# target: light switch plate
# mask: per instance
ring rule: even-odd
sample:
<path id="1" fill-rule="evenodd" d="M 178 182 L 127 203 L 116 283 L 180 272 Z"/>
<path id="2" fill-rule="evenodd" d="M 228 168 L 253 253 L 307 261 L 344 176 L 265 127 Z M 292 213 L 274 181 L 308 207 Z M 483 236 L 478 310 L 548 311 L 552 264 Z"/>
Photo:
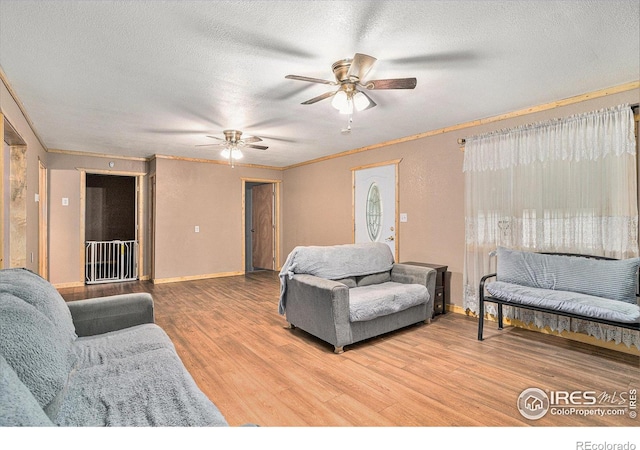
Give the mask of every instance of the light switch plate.
<path id="1" fill-rule="evenodd" d="M 408 221 L 408 217 L 406 213 L 401 213 L 400 216 L 400 222 L 406 222 Z"/>

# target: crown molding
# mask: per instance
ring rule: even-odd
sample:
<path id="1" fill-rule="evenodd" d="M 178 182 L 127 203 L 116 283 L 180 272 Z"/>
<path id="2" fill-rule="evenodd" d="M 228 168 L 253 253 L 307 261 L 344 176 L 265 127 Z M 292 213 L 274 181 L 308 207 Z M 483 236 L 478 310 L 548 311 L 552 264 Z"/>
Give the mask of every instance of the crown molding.
<path id="1" fill-rule="evenodd" d="M 37 132 L 33 123 L 28 114 L 26 110 L 9 81 L 1 66 L 0 67 L 0 79 L 6 88 L 13 100 L 16 104 L 27 123 L 31 131 L 45 151 L 47 150 L 47 147 Z M 5 121 L 6 119 L 6 113 L 5 115 Z"/>
<path id="2" fill-rule="evenodd" d="M 151 159 L 159 159 L 174 160 L 203 163 L 223 165 L 229 165 L 229 161 L 215 160 L 196 158 L 175 156 L 155 154 Z M 286 169 L 285 167 L 279 167 L 262 165 L 250 164 L 246 164 L 234 162 L 234 167 L 241 167 L 252 168 L 265 169 L 278 171 L 282 171 Z"/>
<path id="3" fill-rule="evenodd" d="M 351 155 L 388 146 L 411 141 L 437 135 L 469 128 L 518 117 L 582 102 L 640 88 L 640 80 L 631 82 L 559 100 L 495 116 L 463 123 L 392 140 L 379 143 L 323 157 L 284 167 L 284 170 L 295 168 L 320 162 Z"/>

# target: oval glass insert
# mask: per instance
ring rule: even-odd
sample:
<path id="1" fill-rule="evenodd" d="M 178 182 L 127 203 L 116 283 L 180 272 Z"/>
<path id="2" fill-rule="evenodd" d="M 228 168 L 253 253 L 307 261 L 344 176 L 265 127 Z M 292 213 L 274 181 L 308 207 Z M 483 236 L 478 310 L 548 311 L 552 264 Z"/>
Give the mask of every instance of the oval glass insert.
<path id="1" fill-rule="evenodd" d="M 370 186 L 368 191 L 366 205 L 366 221 L 368 234 L 371 241 L 376 241 L 380 237 L 382 217 L 382 207 L 379 189 L 376 183 L 374 181 Z"/>

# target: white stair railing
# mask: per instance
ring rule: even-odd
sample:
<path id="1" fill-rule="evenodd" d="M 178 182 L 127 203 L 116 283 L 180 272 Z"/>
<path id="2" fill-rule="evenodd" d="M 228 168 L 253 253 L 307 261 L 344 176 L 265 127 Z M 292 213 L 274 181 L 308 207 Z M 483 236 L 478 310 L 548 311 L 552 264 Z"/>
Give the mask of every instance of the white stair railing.
<path id="1" fill-rule="evenodd" d="M 136 240 L 125 241 L 117 240 L 113 241 L 86 241 L 85 246 L 85 262 L 86 266 L 85 275 L 85 280 L 86 284 L 91 284 L 137 280 L 137 252 L 138 244 Z"/>

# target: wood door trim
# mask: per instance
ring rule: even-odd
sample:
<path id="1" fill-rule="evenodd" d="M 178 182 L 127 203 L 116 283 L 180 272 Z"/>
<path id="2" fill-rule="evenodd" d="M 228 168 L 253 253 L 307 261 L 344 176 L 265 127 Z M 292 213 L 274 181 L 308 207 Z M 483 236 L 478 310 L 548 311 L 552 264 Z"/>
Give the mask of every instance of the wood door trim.
<path id="1" fill-rule="evenodd" d="M 48 247 L 49 242 L 48 235 L 48 168 L 43 164 L 42 160 L 38 159 L 39 166 L 38 189 L 39 200 L 38 210 L 39 214 L 38 227 L 39 238 L 38 241 L 38 273 L 45 279 L 49 280 Z"/>
<path id="2" fill-rule="evenodd" d="M 399 252 L 400 231 L 399 212 L 400 203 L 399 192 L 399 165 L 402 161 L 402 158 L 399 159 L 359 166 L 355 167 L 351 169 L 352 175 L 352 242 L 355 242 L 356 222 L 355 211 L 356 189 L 356 172 L 360 170 L 390 165 L 395 165 L 395 201 L 396 207 L 394 223 L 395 221 L 395 231 L 396 235 L 395 240 L 395 257 L 396 261 L 400 261 Z"/>
<path id="3" fill-rule="evenodd" d="M 80 173 L 80 254 L 80 272 L 83 285 L 85 281 L 85 259 L 86 205 L 86 174 L 125 176 L 136 178 L 135 200 L 137 204 L 136 213 L 136 222 L 137 228 L 136 233 L 136 237 L 138 241 L 138 264 L 137 275 L 139 279 L 145 278 L 143 273 L 144 237 L 145 239 L 144 226 L 144 178 L 147 172 L 134 172 L 108 171 L 97 169 L 76 168 Z"/>
<path id="4" fill-rule="evenodd" d="M 251 210 L 252 208 L 251 238 L 252 268 L 275 270 L 275 235 L 274 231 L 275 187 L 274 183 L 264 183 L 251 186 L 252 195 Z"/>
<path id="5" fill-rule="evenodd" d="M 241 232 L 242 240 L 241 244 L 242 264 L 243 268 L 242 273 L 246 273 L 246 200 L 246 182 L 267 183 L 274 183 L 275 191 L 275 262 L 274 266 L 276 270 L 280 270 L 281 266 L 280 262 L 281 228 L 281 186 L 282 180 L 274 179 L 250 178 L 241 177 L 242 200 L 241 203 Z"/>

